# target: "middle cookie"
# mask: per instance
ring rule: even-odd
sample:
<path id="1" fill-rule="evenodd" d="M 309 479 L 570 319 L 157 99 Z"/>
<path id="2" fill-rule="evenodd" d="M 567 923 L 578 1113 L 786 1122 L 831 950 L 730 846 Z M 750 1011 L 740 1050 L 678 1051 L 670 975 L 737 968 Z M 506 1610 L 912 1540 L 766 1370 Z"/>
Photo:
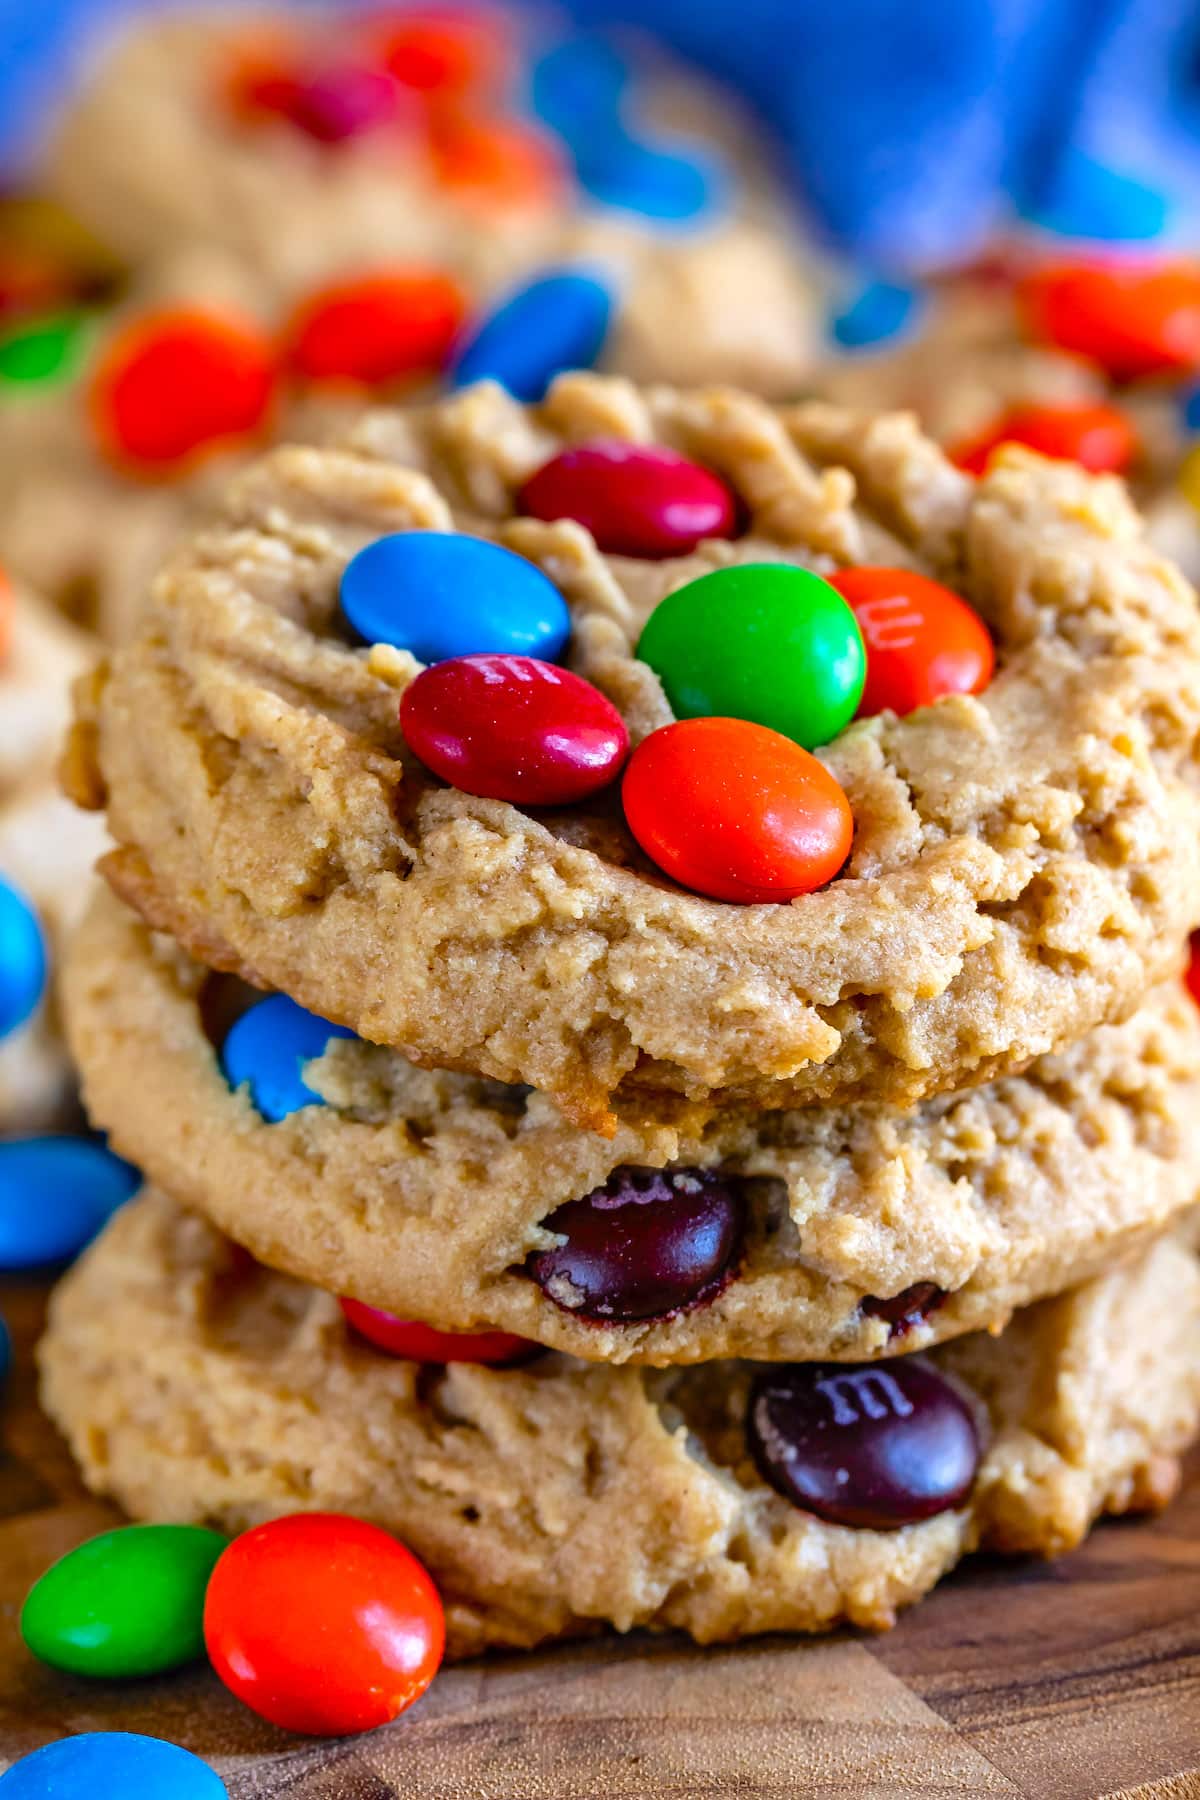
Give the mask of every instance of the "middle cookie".
<path id="1" fill-rule="evenodd" d="M 65 974 L 68 1026 L 94 1122 L 155 1182 L 203 1213 L 265 1263 L 393 1314 L 458 1331 L 505 1330 L 590 1360 L 668 1364 L 723 1358 L 861 1360 L 1003 1325 L 1012 1311 L 1100 1272 L 1196 1200 L 1200 1147 L 1200 1015 L 1178 982 L 1159 988 L 1135 1016 L 1009 1078 L 902 1113 L 878 1107 L 718 1113 L 676 1102 L 651 1126 L 623 1117 L 612 1139 L 568 1125 L 546 1096 L 464 1075 L 419 1070 L 396 1053 L 315 1024 L 312 1061 L 293 1054 L 287 1081 L 303 1080 L 310 1101 L 270 1123 L 253 1101 L 258 1082 L 234 1088 L 221 1067 L 227 1021 L 246 1000 L 107 895 L 97 895 Z"/>

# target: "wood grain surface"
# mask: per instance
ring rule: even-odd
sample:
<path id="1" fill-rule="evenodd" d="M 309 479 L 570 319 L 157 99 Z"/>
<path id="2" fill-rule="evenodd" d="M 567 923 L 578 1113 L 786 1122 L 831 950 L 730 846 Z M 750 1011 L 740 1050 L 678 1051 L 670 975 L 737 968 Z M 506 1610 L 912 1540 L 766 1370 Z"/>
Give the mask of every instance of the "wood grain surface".
<path id="1" fill-rule="evenodd" d="M 700 1796 L 760 1800 L 799 1796 L 1035 1796 L 1042 1800 L 1089 1800 L 1113 1794 L 1144 1800 L 1200 1800 L 1200 1462 L 1176 1506 L 1159 1521 L 1105 1525 L 1080 1552 L 1055 1564 L 974 1563 L 882 1637 L 843 1636 L 811 1643 L 772 1638 L 733 1649 L 698 1650 L 676 1639 L 639 1637 L 486 1662 L 445 1671 L 413 1713 L 372 1737 L 335 1744 L 292 1739 L 255 1719 L 204 1670 L 119 1686 L 66 1678 L 36 1664 L 21 1646 L 16 1620 L 25 1591 L 53 1558 L 118 1516 L 84 1494 L 64 1446 L 36 1408 L 30 1352 L 44 1306 L 44 1290 L 30 1284 L 0 1290 L 16 1349 L 0 1457 L 0 1768 L 55 1736 L 86 1730 L 127 1729 L 174 1739 L 214 1764 L 235 1800 L 690 1800 Z"/>

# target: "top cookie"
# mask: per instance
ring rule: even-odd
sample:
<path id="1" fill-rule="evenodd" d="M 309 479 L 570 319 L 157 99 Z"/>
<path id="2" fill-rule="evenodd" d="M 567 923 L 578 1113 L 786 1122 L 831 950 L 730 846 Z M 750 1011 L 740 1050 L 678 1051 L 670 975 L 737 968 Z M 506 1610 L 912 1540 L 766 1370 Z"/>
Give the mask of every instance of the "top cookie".
<path id="1" fill-rule="evenodd" d="M 431 406 L 369 416 L 344 449 L 277 451 L 239 481 L 221 523 L 180 554 L 157 585 L 143 630 L 99 684 L 74 745 L 73 788 L 96 805 L 107 791 L 117 850 L 106 870 L 118 892 L 211 965 L 235 970 L 414 1058 L 545 1088 L 578 1120 L 604 1127 L 615 1088 L 740 1098 L 771 1107 L 869 1095 L 902 1102 L 994 1076 L 1130 1010 L 1152 977 L 1169 972 L 1196 909 L 1200 636 L 1192 590 L 1148 547 L 1119 485 L 1019 451 L 1003 452 L 979 483 L 954 470 L 909 419 L 807 405 L 778 411 L 738 394 L 683 395 L 579 375 L 559 380 L 543 407 L 526 410 L 489 385 Z M 378 537 L 415 530 L 466 533 L 506 545 L 550 575 L 570 607 L 569 665 L 616 702 L 635 745 L 673 719 L 661 679 L 633 650 L 662 598 L 709 571 L 768 562 L 832 573 L 858 563 L 917 570 L 951 585 L 989 628 L 997 669 L 985 690 L 855 722 L 820 751 L 850 804 L 854 847 L 837 877 L 786 904 L 732 904 L 681 890 L 652 865 L 625 828 L 614 785 L 582 805 L 529 809 L 436 782 L 402 742 L 396 713 L 420 666 L 402 648 L 351 644 L 337 601 L 347 562 Z M 601 439 L 670 447 L 721 476 L 736 500 L 726 531 L 677 556 L 606 555 L 575 521 L 516 516 L 524 483 L 563 447 Z M 795 646 L 767 644 L 770 690 Z M 660 813 L 689 823 L 678 791 L 662 791 Z M 431 591 L 415 596 L 427 619 L 446 620 Z M 743 614 L 729 610 L 731 659 Z"/>

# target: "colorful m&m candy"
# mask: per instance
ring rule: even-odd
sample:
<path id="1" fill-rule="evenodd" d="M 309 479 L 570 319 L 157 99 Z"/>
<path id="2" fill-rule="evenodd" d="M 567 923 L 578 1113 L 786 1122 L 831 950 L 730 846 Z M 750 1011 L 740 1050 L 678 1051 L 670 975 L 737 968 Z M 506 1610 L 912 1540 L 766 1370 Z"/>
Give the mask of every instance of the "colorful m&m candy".
<path id="1" fill-rule="evenodd" d="M 671 449 L 616 440 L 603 440 L 567 448 L 542 466 L 523 484 L 518 502 L 522 512 L 545 521 L 570 518 L 587 527 L 601 552 L 643 558 L 663 558 L 687 555 L 705 538 L 731 537 L 738 521 L 735 496 L 718 476 Z"/>
<path id="2" fill-rule="evenodd" d="M 0 1779 L 0 1800 L 139 1800 L 227 1800 L 227 1789 L 213 1769 L 189 1752 L 164 1740 L 125 1732 L 82 1733 L 52 1741 L 16 1763 Z"/>
<path id="3" fill-rule="evenodd" d="M 83 1137 L 45 1136 L 0 1141 L 0 1270 L 24 1270 L 59 1262 L 78 1254 L 140 1186 L 140 1173 L 99 1143 Z"/>
<path id="4" fill-rule="evenodd" d="M 348 1323 L 357 1334 L 377 1349 L 395 1357 L 430 1364 L 445 1364 L 459 1362 L 501 1365 L 525 1360 L 540 1347 L 518 1336 L 504 1332 L 454 1333 L 439 1331 L 420 1322 L 404 1320 L 355 1300 L 343 1297 L 338 1302 Z"/>
<path id="5" fill-rule="evenodd" d="M 480 655 L 455 657 L 423 671 L 405 691 L 400 708 L 401 726 L 410 749 L 436 774 L 464 792 L 530 806 L 563 805 L 582 800 L 614 780 L 628 753 L 628 734 L 620 713 L 595 687 L 574 673 L 527 656 Z"/>
<path id="6" fill-rule="evenodd" d="M 440 369 L 448 358 L 466 313 L 466 298 L 458 283 L 439 271 L 414 268 L 380 272 L 331 285 L 310 296 L 295 313 L 287 334 L 287 361 L 296 372 L 310 381 L 348 383 L 373 388 Z"/>
<path id="7" fill-rule="evenodd" d="M 839 570 L 829 578 L 857 618 L 867 652 L 866 678 L 858 711 L 865 717 L 889 710 L 903 716 L 948 694 L 976 694 L 988 685 L 994 669 L 994 650 L 988 631 L 979 616 L 950 589 L 910 569 L 868 566 Z"/>
<path id="8" fill-rule="evenodd" d="M 994 451 L 1005 443 L 1016 443 L 1051 458 L 1074 461 L 1093 473 L 1120 473 L 1127 469 L 1137 452 L 1137 437 L 1125 414 L 1104 402 L 1049 406 L 1028 405 L 1011 409 L 978 437 L 950 451 L 951 459 L 967 473 L 982 475 Z"/>
<path id="9" fill-rule="evenodd" d="M 652 612 L 637 643 L 637 656 L 656 670 L 676 717 L 690 719 L 713 716 L 754 721 L 809 749 L 830 741 L 855 716 L 867 668 L 862 636 L 852 611 L 828 582 L 793 564 L 735 564 L 709 573 L 669 594 Z"/>
<path id="10" fill-rule="evenodd" d="M 350 561 L 341 577 L 340 596 L 342 612 L 361 640 L 408 649 L 422 662 L 435 663 L 470 654 L 515 654 L 555 661 L 565 648 L 570 630 L 570 616 L 563 595 L 533 563 L 498 545 L 459 532 L 412 531 L 388 535 L 367 546 Z"/>
<path id="11" fill-rule="evenodd" d="M 262 1717 L 289 1731 L 334 1736 L 369 1730 L 392 1720 L 423 1694 L 441 1664 L 445 1621 L 437 1589 L 423 1567 L 402 1544 L 374 1525 L 337 1513 L 300 1513 L 254 1528 L 233 1541 L 218 1561 L 208 1586 L 204 1622 L 206 1644 L 214 1669 L 230 1690 Z"/>
<path id="12" fill-rule="evenodd" d="M 1116 381 L 1131 381 L 1160 373 L 1200 368 L 1200 265 L 1113 261 L 1104 263 L 1056 265 L 1036 272 L 1025 281 L 1020 296 L 1031 336 L 1094 361 Z"/>
<path id="13" fill-rule="evenodd" d="M 0 1041 L 24 1024 L 36 1009 L 45 990 L 47 975 L 46 945 L 37 915 L 28 899 L 0 876 Z M 11 593 L 6 584 L 0 599 L 0 655 L 6 646 L 9 610 L 5 602 Z"/>
<path id="14" fill-rule="evenodd" d="M 548 271 L 505 300 L 468 335 L 458 350 L 453 365 L 453 384 L 459 388 L 487 378 L 498 382 L 516 398 L 526 402 L 540 402 L 555 376 L 567 369 L 588 369 L 598 361 L 608 333 L 613 301 L 608 289 L 598 279 L 579 270 Z"/>
<path id="15" fill-rule="evenodd" d="M 850 852 L 854 825 L 848 801 L 838 782 L 815 758 L 789 738 L 748 720 L 708 717 L 681 721 L 652 732 L 633 752 L 623 781 L 623 799 L 628 826 L 648 857 L 680 884 L 710 898 L 745 904 L 787 901 L 820 887 L 835 876 Z"/>
<path id="16" fill-rule="evenodd" d="M 228 1082 L 235 1089 L 247 1083 L 252 1103 L 264 1118 L 274 1123 L 305 1107 L 324 1104 L 321 1096 L 305 1084 L 302 1074 L 305 1065 L 323 1055 L 331 1039 L 352 1039 L 355 1034 L 345 1027 L 331 1023 L 305 1010 L 285 995 L 271 995 L 251 1007 L 233 1023 L 221 1048 L 221 1063 Z"/>

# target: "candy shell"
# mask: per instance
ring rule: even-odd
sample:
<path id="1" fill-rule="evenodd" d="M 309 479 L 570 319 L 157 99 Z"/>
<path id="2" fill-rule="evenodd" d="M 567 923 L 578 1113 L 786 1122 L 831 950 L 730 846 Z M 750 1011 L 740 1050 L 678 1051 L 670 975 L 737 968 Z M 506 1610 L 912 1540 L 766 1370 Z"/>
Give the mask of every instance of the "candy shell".
<path id="1" fill-rule="evenodd" d="M 373 388 L 443 367 L 465 317 L 466 298 L 456 281 L 438 271 L 415 268 L 382 272 L 333 284 L 311 295 L 295 313 L 287 334 L 289 364 L 309 381 L 348 383 Z"/>
<path id="2" fill-rule="evenodd" d="M 72 1258 L 99 1232 L 111 1216 L 142 1185 L 140 1173 L 97 1141 L 81 1137 L 43 1136 L 0 1141 L 0 1270 L 12 1271 L 39 1267 Z"/>
<path id="3" fill-rule="evenodd" d="M 579 184 L 596 202 L 668 224 L 689 224 L 714 213 L 724 201 L 726 184 L 723 170 L 715 156 L 697 150 L 690 154 L 666 150 L 637 140 L 620 130 L 614 130 L 604 142 L 592 144 L 576 153 L 575 170 Z"/>
<path id="4" fill-rule="evenodd" d="M 917 323 L 922 309 L 922 297 L 918 290 L 906 284 L 883 280 L 872 280 L 864 283 L 843 305 L 830 322 L 830 334 L 836 344 L 847 350 L 865 349 L 901 336 Z"/>
<path id="5" fill-rule="evenodd" d="M 384 643 L 408 650 L 428 665 L 459 656 L 485 653 L 530 655 L 552 662 L 562 654 L 570 633 L 570 614 L 562 594 L 533 563 L 507 549 L 479 538 L 451 532 L 409 531 L 382 537 L 356 554 L 342 575 L 340 598 L 344 616 L 365 643 Z"/>
<path id="6" fill-rule="evenodd" d="M 405 1320 L 345 1296 L 339 1303 L 348 1324 L 374 1348 L 401 1359 L 440 1365 L 458 1362 L 500 1365 L 526 1360 L 541 1348 L 525 1339 L 505 1332 L 455 1333 L 439 1331 L 423 1323 Z"/>
<path id="7" fill-rule="evenodd" d="M 62 313 L 10 328 L 0 336 L 0 382 L 23 388 L 67 380 L 77 372 L 87 338 L 86 322 L 79 313 Z"/>
<path id="8" fill-rule="evenodd" d="M 122 1679 L 164 1673 L 204 1656 L 203 1613 L 207 1580 L 229 1540 L 222 1534 L 193 1525 L 152 1524 L 128 1526 L 101 1534 L 67 1552 L 35 1584 L 25 1601 L 20 1622 L 22 1637 L 32 1654 L 51 1666 L 80 1675 Z"/>
<path id="9" fill-rule="evenodd" d="M 737 505 L 733 493 L 716 474 L 667 447 L 633 444 L 623 440 L 599 440 L 568 448 L 546 462 L 525 481 L 518 499 L 523 513 L 548 521 L 569 517 L 586 526 L 602 552 L 645 558 L 662 558 L 687 555 L 705 538 L 732 536 L 737 526 Z"/>
<path id="10" fill-rule="evenodd" d="M 1047 457 L 1076 462 L 1092 473 L 1123 473 L 1137 453 L 1137 438 L 1130 420 L 1118 409 L 1103 402 L 1048 405 L 1031 405 L 1012 408 L 977 437 L 950 450 L 951 459 L 966 472 L 981 476 L 995 451 L 1003 443 L 1016 443 Z"/>
<path id="11" fill-rule="evenodd" d="M 393 122 L 397 113 L 397 90 L 389 76 L 373 69 L 345 64 L 322 70 L 290 86 L 284 84 L 279 91 L 281 113 L 301 132 L 324 145 L 333 146 Z"/>
<path id="12" fill-rule="evenodd" d="M 1020 297 L 1028 328 L 1034 338 L 1094 361 L 1116 381 L 1130 381 L 1157 374 L 1200 368 L 1200 267 L 1189 263 L 1114 262 L 1056 265 L 1034 272 L 1022 285 Z"/>
<path id="13" fill-rule="evenodd" d="M 300 1513 L 256 1527 L 234 1540 L 219 1560 L 209 1584 L 205 1608 L 205 1640 L 215 1671 L 233 1693 L 262 1717 L 286 1730 L 337 1737 L 370 1729 L 394 1719 L 424 1693 L 442 1661 L 445 1621 L 438 1592 L 424 1568 L 402 1544 L 374 1525 L 341 1514 Z"/>
<path id="14" fill-rule="evenodd" d="M 673 711 L 681 719 L 718 716 L 754 721 L 809 749 L 832 740 L 853 717 L 862 693 L 867 663 L 860 629 L 849 607 L 830 584 L 808 570 L 786 563 L 733 564 L 710 572 L 668 594 L 649 617 L 637 645 L 637 656 L 657 672 Z"/>
<path id="15" fill-rule="evenodd" d="M 620 713 L 597 689 L 576 674 L 530 657 L 484 655 L 453 658 L 423 671 L 406 689 L 401 704 L 401 726 L 410 749 L 435 773 L 464 792 L 530 806 L 561 805 L 581 800 L 614 780 L 628 753 L 628 734 Z"/>
<path id="16" fill-rule="evenodd" d="M 829 580 L 851 608 L 859 624 L 867 651 L 867 675 L 859 707 L 860 716 L 872 716 L 889 709 L 901 717 L 946 695 L 979 693 L 989 684 L 994 668 L 994 649 L 988 630 L 979 615 L 951 590 L 914 570 L 881 566 L 862 566 L 838 571 Z"/>
<path id="17" fill-rule="evenodd" d="M 36 1009 L 45 991 L 47 975 L 47 951 L 42 929 L 31 902 L 16 888 L 0 877 L 0 1041 L 24 1024 Z"/>
<path id="18" fill-rule="evenodd" d="M 593 368 L 603 349 L 611 321 L 612 299 L 607 287 L 594 277 L 581 272 L 566 270 L 543 274 L 505 300 L 467 335 L 453 360 L 453 385 L 459 388 L 484 379 L 495 380 L 522 402 L 541 401 L 554 377 L 565 370 Z"/>
<path id="19" fill-rule="evenodd" d="M 436 179 L 452 191 L 459 205 L 480 207 L 490 215 L 487 223 L 492 224 L 498 208 L 524 208 L 546 205 L 560 189 L 564 173 L 561 150 L 528 121 L 501 117 L 487 118 L 469 112 L 439 117 L 434 124 L 428 147 Z"/>
<path id="20" fill-rule="evenodd" d="M 331 1038 L 353 1038 L 355 1034 L 346 1027 L 328 1022 L 283 995 L 271 995 L 251 1007 L 236 1020 L 226 1035 L 220 1054 L 221 1066 L 232 1089 L 248 1083 L 251 1102 L 265 1119 L 274 1123 L 305 1107 L 325 1104 L 320 1095 L 306 1085 L 301 1074 L 306 1064 L 322 1056 Z"/>
<path id="21" fill-rule="evenodd" d="M 227 1789 L 215 1771 L 190 1752 L 163 1740 L 129 1732 L 82 1733 L 53 1741 L 18 1761 L 0 1779 L 1 1800 L 228 1800 Z"/>

